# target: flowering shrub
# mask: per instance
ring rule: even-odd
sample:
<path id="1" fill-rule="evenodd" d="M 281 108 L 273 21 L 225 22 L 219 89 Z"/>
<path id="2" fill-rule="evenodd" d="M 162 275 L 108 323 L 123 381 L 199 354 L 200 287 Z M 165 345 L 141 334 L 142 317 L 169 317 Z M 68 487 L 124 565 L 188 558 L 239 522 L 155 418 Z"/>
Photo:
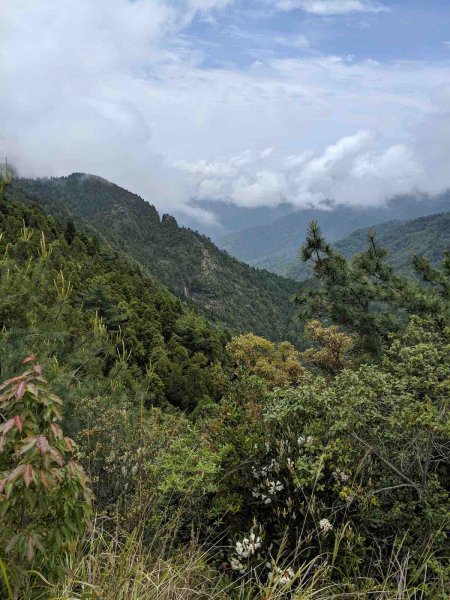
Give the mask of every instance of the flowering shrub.
<path id="1" fill-rule="evenodd" d="M 148 535 L 153 535 L 167 518 L 177 520 L 177 528 L 182 529 L 184 524 L 202 512 L 201 505 L 207 502 L 207 496 L 216 490 L 216 480 L 219 467 L 219 455 L 211 450 L 210 439 L 182 414 L 165 412 L 157 408 L 135 412 L 131 403 L 112 402 L 109 397 L 97 397 L 81 401 L 76 409 L 80 429 L 79 438 L 83 453 L 83 462 L 92 480 L 98 508 L 110 515 L 118 515 L 122 526 L 130 530 L 139 523 Z"/>
<path id="2" fill-rule="evenodd" d="M 378 548 L 382 548 L 386 560 L 402 541 L 407 544 L 410 564 L 423 559 L 424 553 L 435 553 L 427 577 L 440 571 L 438 556 L 445 552 L 445 527 L 448 503 L 446 472 L 443 458 L 448 450 L 448 417 L 449 379 L 448 332 L 439 333 L 429 328 L 427 322 L 414 318 L 402 336 L 394 340 L 381 365 L 363 365 L 356 370 L 345 369 L 331 380 L 324 377 L 306 378 L 298 386 L 274 390 L 268 399 L 262 399 L 262 425 L 252 451 L 242 454 L 238 469 L 243 500 L 239 515 L 229 524 L 242 530 L 255 519 L 261 525 L 259 536 L 266 541 L 259 551 L 258 567 L 241 560 L 238 552 L 234 553 L 233 568 L 240 572 L 257 568 L 261 577 L 266 577 L 265 561 L 283 568 L 283 562 L 295 570 L 307 560 L 316 560 L 318 565 L 331 562 L 343 578 L 347 572 L 349 579 L 357 565 L 379 564 Z"/>

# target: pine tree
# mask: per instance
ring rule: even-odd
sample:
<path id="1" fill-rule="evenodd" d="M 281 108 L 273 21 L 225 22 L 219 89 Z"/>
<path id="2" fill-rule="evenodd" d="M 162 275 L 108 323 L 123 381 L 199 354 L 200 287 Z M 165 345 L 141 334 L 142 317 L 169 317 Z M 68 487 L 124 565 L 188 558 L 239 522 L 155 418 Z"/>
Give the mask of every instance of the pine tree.
<path id="1" fill-rule="evenodd" d="M 386 263 L 387 251 L 377 242 L 372 228 L 368 233 L 368 244 L 366 250 L 349 261 L 335 252 L 322 236 L 317 223 L 313 221 L 310 225 L 306 241 L 301 250 L 302 260 L 313 262 L 316 285 L 296 301 L 304 306 L 304 314 L 322 316 L 358 334 L 359 346 L 373 356 L 380 356 L 384 347 L 388 344 L 391 334 L 403 330 L 411 314 L 431 318 L 437 327 L 443 328 L 449 315 L 450 258 L 444 259 L 443 270 L 432 269 L 425 259 L 416 257 L 413 263 L 426 285 L 400 276 Z"/>

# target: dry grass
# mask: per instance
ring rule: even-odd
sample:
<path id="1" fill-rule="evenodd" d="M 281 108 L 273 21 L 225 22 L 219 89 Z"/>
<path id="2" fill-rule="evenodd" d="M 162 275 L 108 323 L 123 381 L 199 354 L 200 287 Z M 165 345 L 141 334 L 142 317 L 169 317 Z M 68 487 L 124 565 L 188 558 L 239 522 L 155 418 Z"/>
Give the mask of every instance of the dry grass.
<path id="1" fill-rule="evenodd" d="M 376 580 L 360 577 L 356 571 L 353 581 L 344 585 L 335 582 L 336 573 L 333 568 L 333 555 L 317 557 L 309 562 L 304 562 L 291 581 L 283 585 L 246 578 L 234 582 L 211 565 L 217 564 L 219 548 L 205 550 L 194 540 L 178 551 L 171 550 L 170 540 L 163 537 L 173 536 L 173 531 L 166 533 L 162 531 L 153 542 L 144 544 L 138 530 L 126 535 L 117 527 L 111 527 L 111 522 L 97 517 L 74 556 L 61 556 L 65 573 L 60 582 L 53 585 L 37 573 L 31 572 L 28 586 L 19 593 L 5 587 L 5 599 L 24 600 L 217 600 L 288 600 L 442 600 L 448 597 L 442 584 L 424 593 L 421 585 L 426 574 L 426 564 L 429 557 L 424 556 L 423 570 L 411 569 L 407 558 L 399 559 L 400 553 L 392 556 L 386 572 L 377 574 Z M 2 562 L 0 564 L 0 580 L 7 581 Z M 339 543 L 334 551 L 339 553 Z"/>

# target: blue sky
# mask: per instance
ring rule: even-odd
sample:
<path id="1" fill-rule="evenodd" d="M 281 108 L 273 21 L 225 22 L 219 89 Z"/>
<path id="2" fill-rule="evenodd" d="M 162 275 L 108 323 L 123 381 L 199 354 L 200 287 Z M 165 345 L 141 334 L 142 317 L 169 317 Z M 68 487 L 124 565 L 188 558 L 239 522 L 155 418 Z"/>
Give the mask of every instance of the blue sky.
<path id="1" fill-rule="evenodd" d="M 206 19 L 200 15 L 194 20 L 185 35 L 190 42 L 201 47 L 206 55 L 205 65 L 210 66 L 230 62 L 239 67 L 245 67 L 254 62 L 256 52 L 264 59 L 268 56 L 295 57 L 313 54 L 351 56 L 356 60 L 371 59 L 382 61 L 391 60 L 441 60 L 450 54 L 450 44 L 446 45 L 450 37 L 450 8 L 447 0 L 401 0 L 379 3 L 380 12 L 351 11 L 338 15 L 320 15 L 308 13 L 301 8 L 290 10 L 275 10 L 262 3 L 253 1 L 233 2 L 218 16 L 213 19 Z"/>
<path id="2" fill-rule="evenodd" d="M 275 206 L 287 201 L 299 206 L 319 206 L 331 199 L 345 205 L 379 205 L 395 194 L 419 192 L 438 193 L 450 186 L 450 2 L 442 0 L 98 0 L 23 0 L 0 9 L 0 76 L 5 89 L 0 112 L 0 148 L 23 173 L 38 176 L 84 171 L 98 174 L 134 190 L 165 211 L 175 210 L 203 221 L 214 222 L 213 200 L 223 200 L 239 206 Z"/>

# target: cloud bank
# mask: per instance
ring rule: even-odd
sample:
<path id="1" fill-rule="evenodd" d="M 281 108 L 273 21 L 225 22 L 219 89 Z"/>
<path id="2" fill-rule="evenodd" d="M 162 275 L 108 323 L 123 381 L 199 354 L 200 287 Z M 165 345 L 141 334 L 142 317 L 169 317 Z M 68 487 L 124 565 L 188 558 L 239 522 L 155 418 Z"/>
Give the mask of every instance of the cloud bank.
<path id="1" fill-rule="evenodd" d="M 191 34 L 194 27 L 221 27 L 221 17 L 238 4 L 238 0 L 133 0 L 23 0 L 0 7 L 0 77 L 3 93 L 0 102 L 0 152 L 14 163 L 22 174 L 34 176 L 63 175 L 75 171 L 95 173 L 139 193 L 163 211 L 181 211 L 202 221 L 214 222 L 214 215 L 200 207 L 198 199 L 223 199 L 241 206 L 269 206 L 288 201 L 300 206 L 320 206 L 330 199 L 342 204 L 380 204 L 393 195 L 417 190 L 434 193 L 450 187 L 450 110 L 449 63 L 360 60 L 311 52 L 308 39 L 299 33 L 294 39 L 281 35 L 273 43 L 293 50 L 292 56 L 278 57 L 274 50 L 249 62 L 212 62 L 207 47 Z M 314 16 L 382 11 L 382 4 L 360 0 L 281 0 L 277 7 L 283 11 L 301 8 Z"/>
<path id="2" fill-rule="evenodd" d="M 367 131 L 360 131 L 353 135 L 342 138 L 319 154 L 312 152 L 280 157 L 266 150 L 258 154 L 245 153 L 232 158 L 229 162 L 209 163 L 202 161 L 192 163 L 180 162 L 177 166 L 188 172 L 196 183 L 199 197 L 221 200 L 225 198 L 237 205 L 249 208 L 262 205 L 274 206 L 282 202 L 289 202 L 299 207 L 314 206 L 328 206 L 330 198 L 337 204 L 358 206 L 379 205 L 392 196 L 409 192 L 419 188 L 423 178 L 423 172 L 411 150 L 403 145 L 396 145 L 379 152 L 374 150 L 375 142 L 374 135 Z"/>

